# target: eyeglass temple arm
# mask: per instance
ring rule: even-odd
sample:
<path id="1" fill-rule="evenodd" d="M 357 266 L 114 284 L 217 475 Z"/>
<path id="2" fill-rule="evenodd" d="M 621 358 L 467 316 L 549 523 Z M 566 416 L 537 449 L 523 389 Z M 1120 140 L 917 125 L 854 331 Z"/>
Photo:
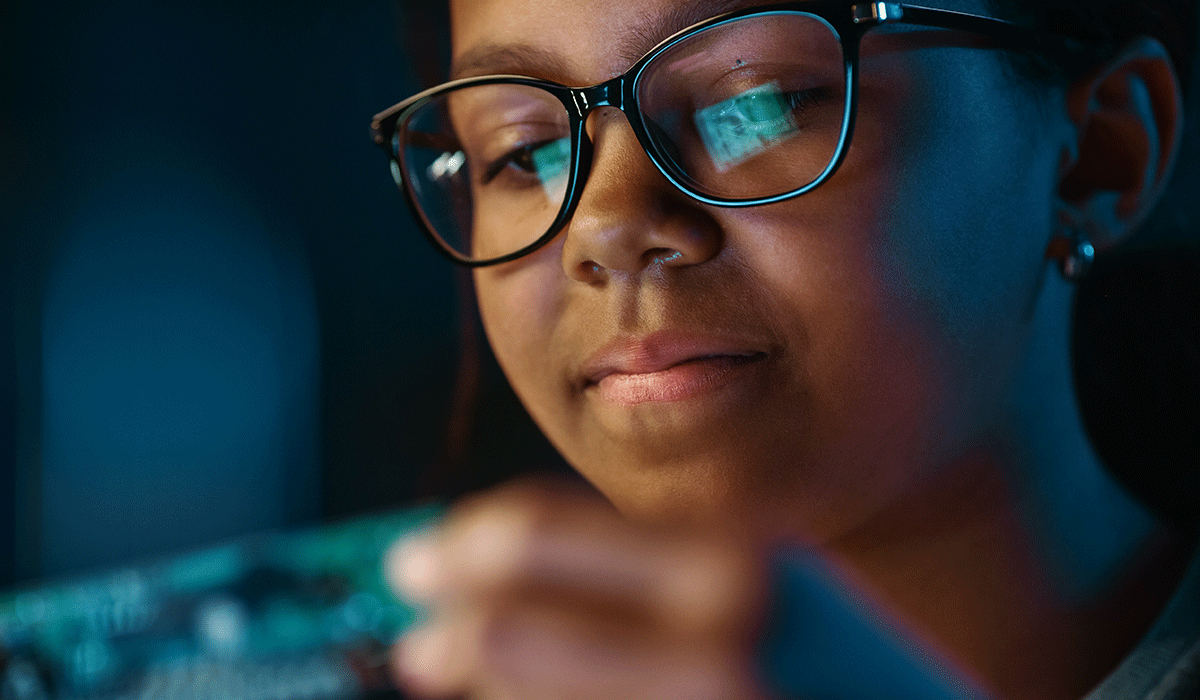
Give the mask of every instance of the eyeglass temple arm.
<path id="1" fill-rule="evenodd" d="M 461 150 L 461 146 L 455 139 L 439 133 L 411 130 L 407 132 L 406 140 L 408 144 L 420 148 L 450 152 Z M 374 142 L 386 150 L 391 151 L 391 137 L 395 132 L 396 126 L 395 121 L 382 121 L 378 115 L 372 122 L 371 129 Z"/>
<path id="2" fill-rule="evenodd" d="M 1062 50 L 1066 48 L 1065 38 L 1011 21 L 990 17 L 942 9 L 899 3 L 876 2 L 855 7 L 856 23 L 870 22 L 877 23 L 897 22 L 950 30 L 964 31 L 991 37 L 1000 41 L 1010 48 L 1038 48 L 1052 50 Z"/>

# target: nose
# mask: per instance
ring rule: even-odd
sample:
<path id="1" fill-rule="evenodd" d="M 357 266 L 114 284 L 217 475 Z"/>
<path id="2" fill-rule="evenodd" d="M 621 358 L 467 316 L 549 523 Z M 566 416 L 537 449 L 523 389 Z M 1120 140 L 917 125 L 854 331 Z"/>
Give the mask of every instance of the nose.
<path id="1" fill-rule="evenodd" d="M 562 254 L 563 269 L 570 278 L 587 283 L 603 282 L 615 273 L 636 274 L 655 266 L 681 267 L 703 263 L 720 253 L 722 235 L 718 224 L 701 205 L 677 190 L 653 165 L 623 114 L 617 108 L 601 107 L 589 116 L 588 132 L 593 144 L 593 154 L 587 180 L 571 220 L 567 225 Z"/>

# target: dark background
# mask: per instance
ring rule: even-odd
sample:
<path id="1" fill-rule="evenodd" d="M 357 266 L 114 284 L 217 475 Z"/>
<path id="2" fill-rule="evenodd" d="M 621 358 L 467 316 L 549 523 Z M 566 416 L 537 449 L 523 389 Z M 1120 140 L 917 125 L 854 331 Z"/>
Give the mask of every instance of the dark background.
<path id="1" fill-rule="evenodd" d="M 468 425 L 451 421 L 461 346 L 455 273 L 416 233 L 367 129 L 370 116 L 419 89 L 401 44 L 429 33 L 398 20 L 391 0 L 175 3 L 143 0 L 8 0 L 0 5 L 0 529 L 0 584 L 71 574 L 269 528 L 303 525 L 402 503 L 415 496 L 454 491 L 495 480 L 523 465 L 554 462 L 506 391 L 484 352 L 478 393 L 488 419 Z M 1196 238 L 1187 208 L 1173 203 L 1160 212 L 1139 246 Z M 1190 318 L 1198 289 L 1186 270 L 1162 293 L 1184 303 L 1160 323 L 1171 328 Z M 1190 144 L 1175 185 L 1177 203 L 1200 191 L 1194 119 Z M 452 473 L 444 447 L 449 423 L 466 436 L 468 477 Z M 1099 375 L 1162 363 L 1119 355 Z M 1157 421 L 1171 435 L 1197 423 L 1174 413 Z M 1185 394 L 1184 408 L 1195 406 L 1197 394 Z"/>
<path id="2" fill-rule="evenodd" d="M 415 91 L 418 84 L 396 40 L 397 23 L 391 0 L 169 3 L 134 0 L 9 1 L 0 4 L 0 295 L 0 584 L 88 570 L 263 529 L 300 524 L 395 505 L 410 497 L 439 458 L 458 348 L 453 270 L 420 239 L 368 134 L 370 116 Z"/>

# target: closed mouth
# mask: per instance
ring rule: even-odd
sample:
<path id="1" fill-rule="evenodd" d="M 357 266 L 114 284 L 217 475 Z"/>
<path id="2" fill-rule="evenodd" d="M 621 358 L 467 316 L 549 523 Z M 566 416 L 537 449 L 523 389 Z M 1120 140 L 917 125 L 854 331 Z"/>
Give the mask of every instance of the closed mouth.
<path id="1" fill-rule="evenodd" d="M 760 352 L 710 354 L 687 358 L 650 371 L 605 371 L 591 379 L 585 388 L 593 390 L 605 402 L 621 406 L 678 401 L 693 397 L 726 384 L 736 376 L 739 369 L 766 359 L 768 354 Z"/>

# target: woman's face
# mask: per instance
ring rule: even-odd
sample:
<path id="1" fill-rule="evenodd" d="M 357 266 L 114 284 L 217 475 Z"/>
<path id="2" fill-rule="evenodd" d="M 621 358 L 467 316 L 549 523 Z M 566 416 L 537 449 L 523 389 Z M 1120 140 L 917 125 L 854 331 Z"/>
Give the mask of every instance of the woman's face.
<path id="1" fill-rule="evenodd" d="M 625 513 L 649 520 L 763 520 L 785 511 L 817 540 L 846 533 L 895 499 L 937 489 L 1004 446 L 1009 382 L 1029 342 L 1031 313 L 1041 287 L 1060 155 L 1051 121 L 1005 73 L 997 51 L 951 31 L 874 31 L 864 41 L 857 128 L 845 163 L 822 187 L 785 203 L 744 209 L 705 207 L 680 194 L 654 169 L 620 111 L 602 107 L 588 122 L 596 153 L 577 212 L 555 241 L 524 258 L 475 272 L 482 319 L 495 354 L 520 398 L 561 453 Z M 647 49 L 668 34 L 739 3 L 678 0 L 460 0 L 452 5 L 455 56 L 472 55 L 467 73 L 520 73 L 574 85 L 595 84 L 629 69 L 628 47 Z M 943 8 L 982 11 L 972 3 L 945 1 Z"/>

